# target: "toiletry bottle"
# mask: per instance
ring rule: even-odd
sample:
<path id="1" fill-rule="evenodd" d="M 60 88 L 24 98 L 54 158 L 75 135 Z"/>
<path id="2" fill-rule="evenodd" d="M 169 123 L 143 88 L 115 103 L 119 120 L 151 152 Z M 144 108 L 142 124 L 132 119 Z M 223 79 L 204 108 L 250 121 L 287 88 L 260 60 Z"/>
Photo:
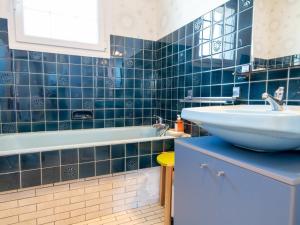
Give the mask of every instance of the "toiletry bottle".
<path id="1" fill-rule="evenodd" d="M 184 124 L 183 120 L 182 120 L 180 115 L 178 113 L 176 122 L 175 127 L 175 131 L 180 132 L 184 132 Z"/>

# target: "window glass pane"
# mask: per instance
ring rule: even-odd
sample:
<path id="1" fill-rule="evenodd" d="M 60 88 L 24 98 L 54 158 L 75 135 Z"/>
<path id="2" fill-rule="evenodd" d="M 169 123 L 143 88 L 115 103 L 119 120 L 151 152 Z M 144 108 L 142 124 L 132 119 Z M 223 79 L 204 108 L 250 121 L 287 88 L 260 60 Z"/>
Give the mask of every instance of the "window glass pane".
<path id="1" fill-rule="evenodd" d="M 97 44 L 99 39 L 98 20 L 98 9 L 97 0 L 23 0 L 24 30 L 25 36 L 31 36 L 76 42 L 93 44 Z"/>

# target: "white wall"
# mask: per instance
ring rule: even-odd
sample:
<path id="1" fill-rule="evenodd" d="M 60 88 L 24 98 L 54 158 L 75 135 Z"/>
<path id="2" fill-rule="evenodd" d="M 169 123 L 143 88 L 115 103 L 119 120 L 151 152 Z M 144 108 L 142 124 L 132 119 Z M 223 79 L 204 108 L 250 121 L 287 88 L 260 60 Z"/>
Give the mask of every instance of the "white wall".
<path id="1" fill-rule="evenodd" d="M 8 16 L 8 10 L 9 12 L 8 7 L 9 0 L 0 0 L 0 17 L 5 18 L 9 17 Z"/>
<path id="2" fill-rule="evenodd" d="M 296 54 L 300 54 L 300 31 L 299 27 L 300 21 L 300 0 L 256 0 L 254 3 L 254 14 L 253 37 L 253 53 L 254 57 L 263 58 L 267 59 L 279 57 Z"/>
<path id="3" fill-rule="evenodd" d="M 196 19 L 202 15 L 206 13 L 220 5 L 221 5 L 229 0 L 158 0 L 158 6 L 159 4 L 158 13 L 157 37 L 160 38 L 176 30 L 186 24 Z"/>
<path id="4" fill-rule="evenodd" d="M 111 33 L 115 35 L 126 36 L 145 39 L 150 40 L 157 40 L 157 0 L 106 0 L 112 2 L 112 22 L 111 24 L 112 28 Z"/>

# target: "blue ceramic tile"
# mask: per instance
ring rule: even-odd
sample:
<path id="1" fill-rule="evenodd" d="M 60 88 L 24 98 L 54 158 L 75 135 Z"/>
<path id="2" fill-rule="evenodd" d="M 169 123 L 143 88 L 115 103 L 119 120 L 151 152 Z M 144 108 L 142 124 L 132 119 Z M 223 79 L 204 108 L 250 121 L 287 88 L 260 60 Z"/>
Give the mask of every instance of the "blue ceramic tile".
<path id="1" fill-rule="evenodd" d="M 31 122 L 31 112 L 29 111 L 17 111 L 17 121 L 20 122 Z"/>
<path id="2" fill-rule="evenodd" d="M 246 47 L 242 48 L 238 50 L 237 51 L 236 65 L 239 65 L 246 64 L 250 63 L 251 55 L 251 47 Z"/>
<path id="3" fill-rule="evenodd" d="M 13 55 L 14 59 L 20 59 L 27 60 L 29 56 L 28 57 L 28 53 L 27 51 L 19 50 L 13 50 Z"/>
<path id="4" fill-rule="evenodd" d="M 8 45 L 8 36 L 7 32 L 4 32 L 0 31 L 0 45 Z"/>
<path id="5" fill-rule="evenodd" d="M 97 146 L 99 147 L 95 147 L 96 151 L 96 158 L 97 162 L 99 160 L 105 160 L 110 159 L 111 155 L 110 157 L 110 146 Z"/>
<path id="6" fill-rule="evenodd" d="M 92 163 L 87 163 L 79 164 L 79 178 L 85 178 L 95 176 L 95 162 L 90 162 Z"/>
<path id="7" fill-rule="evenodd" d="M 5 123 L 17 122 L 16 121 L 16 112 L 14 111 L 3 111 L 1 114 L 1 121 Z"/>
<path id="8" fill-rule="evenodd" d="M 239 14 L 239 30 L 243 29 L 244 28 L 248 27 L 252 25 L 253 15 L 253 9 L 248 9 L 250 10 L 247 10 Z"/>
<path id="9" fill-rule="evenodd" d="M 107 161 L 102 161 L 96 162 L 96 176 L 109 174 L 111 173 L 110 170 L 111 172 L 110 167 L 111 165 L 110 160 L 105 160 Z"/>
<path id="10" fill-rule="evenodd" d="M 250 86 L 250 99 L 261 100 L 262 93 L 266 92 L 266 83 L 264 82 L 254 82 L 256 83 L 251 83 Z"/>
<path id="11" fill-rule="evenodd" d="M 94 161 L 95 159 L 95 154 L 94 147 L 89 147 L 87 148 L 80 148 L 79 151 L 79 162 L 81 163 Z"/>
<path id="12" fill-rule="evenodd" d="M 42 182 L 43 186 L 45 184 L 50 184 L 60 182 L 60 167 L 51 167 L 53 168 L 48 168 L 42 169 Z"/>
<path id="13" fill-rule="evenodd" d="M 251 75 L 250 80 L 253 81 L 257 81 L 266 80 L 267 78 L 267 72 L 265 71 L 261 71 L 263 72 L 255 72 L 251 73 Z"/>
<path id="14" fill-rule="evenodd" d="M 41 161 L 42 159 L 42 166 L 43 168 L 48 167 L 52 167 L 61 165 L 60 164 L 60 160 L 59 151 L 50 151 L 46 152 L 42 152 Z"/>
<path id="15" fill-rule="evenodd" d="M 27 170 L 40 168 L 40 153 L 30 153 L 26 154 L 22 154 L 21 157 L 21 169 L 23 170 Z"/>
<path id="16" fill-rule="evenodd" d="M 253 0 L 239 0 L 239 10 L 242 11 L 247 9 L 253 6 Z"/>
<path id="17" fill-rule="evenodd" d="M 112 145 L 111 148 L 111 157 L 114 158 L 120 158 L 125 157 L 125 145 L 123 144 L 119 144 L 121 145 Z"/>
<path id="18" fill-rule="evenodd" d="M 228 1 L 225 5 L 225 18 L 226 18 L 237 13 L 238 4 L 237 0 L 232 0 Z"/>
<path id="19" fill-rule="evenodd" d="M 62 181 L 66 181 L 71 180 L 78 179 L 78 164 L 74 165 L 71 165 L 61 166 L 61 179 Z"/>
<path id="20" fill-rule="evenodd" d="M 222 70 L 216 70 L 218 71 L 213 71 L 211 74 L 211 82 L 212 86 L 214 84 L 220 84 L 222 80 Z"/>
<path id="21" fill-rule="evenodd" d="M 139 143 L 139 154 L 142 155 L 151 154 L 151 142 L 143 142 Z"/>
<path id="22" fill-rule="evenodd" d="M 31 115 L 32 117 L 32 122 L 38 122 L 43 121 L 45 120 L 45 116 L 44 111 L 32 111 Z"/>
<path id="23" fill-rule="evenodd" d="M 17 171 L 17 173 L 4 174 L 0 175 L 0 191 L 5 191 L 12 190 L 20 188 L 20 175 Z"/>
<path id="24" fill-rule="evenodd" d="M 14 60 L 14 71 L 19 72 L 29 72 L 29 70 L 28 61 L 22 60 Z M 1 65 L 1 62 L 0 60 L 0 71 L 2 66 L 2 68 L 11 69 L 11 66 L 6 64 L 8 66 L 4 67 L 3 61 Z M 8 70 L 3 70 L 6 71 Z"/>
<path id="25" fill-rule="evenodd" d="M 61 163 L 62 165 L 73 164 L 78 163 L 78 150 L 76 149 L 69 149 L 65 150 L 61 150 Z"/>
<path id="26" fill-rule="evenodd" d="M 150 155 L 148 156 L 140 156 L 139 159 L 139 169 L 142 169 L 151 167 L 151 163 L 152 159 Z"/>
<path id="27" fill-rule="evenodd" d="M 14 84 L 15 77 L 14 74 L 13 74 L 10 72 L 0 72 L 0 85 L 9 85 Z"/>
<path id="28" fill-rule="evenodd" d="M 22 133 L 25 132 L 31 132 L 31 124 L 29 123 L 18 123 L 18 128 L 17 126 L 18 132 Z"/>
<path id="29" fill-rule="evenodd" d="M 138 145 L 139 147 L 138 143 L 129 143 L 131 144 L 126 144 L 126 157 L 128 157 L 137 156 L 138 154 Z"/>
<path id="30" fill-rule="evenodd" d="M 1 156 L 0 159 L 0 173 L 4 173 L 13 172 L 19 171 L 19 155 L 13 155 L 9 156 Z"/>
<path id="31" fill-rule="evenodd" d="M 71 54 L 70 59 L 70 63 L 73 64 L 81 64 L 81 57 L 79 56 L 72 56 Z"/>
<path id="32" fill-rule="evenodd" d="M 57 86 L 57 76 L 55 75 L 46 75 L 45 78 L 45 86 Z"/>
<path id="33" fill-rule="evenodd" d="M 16 96 L 19 97 L 25 97 L 29 98 L 30 96 L 30 91 L 29 86 L 16 86 Z"/>
<path id="34" fill-rule="evenodd" d="M 24 188 L 36 186 L 41 185 L 41 171 L 39 168 L 38 170 L 34 170 L 26 171 L 21 172 L 21 184 L 22 188 Z"/>
<path id="35" fill-rule="evenodd" d="M 164 150 L 167 151 L 174 151 L 174 139 L 166 139 L 168 140 L 164 140 Z"/>
<path id="36" fill-rule="evenodd" d="M 125 170 L 125 158 L 121 159 L 113 159 L 111 162 L 111 172 L 114 173 L 124 172 Z"/>
<path id="37" fill-rule="evenodd" d="M 45 122 L 40 122 L 36 123 L 32 123 L 32 131 L 34 132 L 45 131 Z"/>
<path id="38" fill-rule="evenodd" d="M 8 30 L 7 19 L 0 18 L 0 31 L 7 31 Z"/>
<path id="39" fill-rule="evenodd" d="M 16 125 L 12 123 L 13 124 L 8 123 L 10 124 L 4 124 L 3 122 L 2 127 L 2 133 L 16 133 L 17 129 Z"/>
<path id="40" fill-rule="evenodd" d="M 35 52 L 29 51 L 29 60 L 36 61 L 41 61 L 43 57 L 41 52 Z"/>
<path id="41" fill-rule="evenodd" d="M 288 77 L 288 70 L 286 69 L 282 70 L 272 70 L 268 72 L 268 78 L 269 80 L 274 79 L 283 79 Z"/>
<path id="42" fill-rule="evenodd" d="M 292 78 L 296 78 L 300 77 L 300 68 L 293 68 L 291 69 L 290 70 L 290 77 Z"/>
<path id="43" fill-rule="evenodd" d="M 33 61 L 29 61 L 29 71 L 32 73 L 43 73 L 43 64 L 40 62 Z"/>
<path id="44" fill-rule="evenodd" d="M 64 63 L 69 63 L 69 56 L 68 55 L 64 55 L 58 54 L 57 57 L 57 62 Z"/>
<path id="45" fill-rule="evenodd" d="M 300 80 L 298 79 L 293 79 L 289 81 L 289 87 L 288 100 L 300 100 Z"/>
<path id="46" fill-rule="evenodd" d="M 251 27 L 249 28 L 248 28 L 238 32 L 238 47 L 242 47 L 247 45 L 251 45 L 252 37 L 252 27 Z"/>
<path id="47" fill-rule="evenodd" d="M 44 62 L 56 62 L 56 54 L 50 53 L 43 53 L 43 58 Z"/>
<path id="48" fill-rule="evenodd" d="M 138 157 L 129 157 L 131 158 L 126 158 L 126 171 L 128 171 L 137 170 L 138 168 Z"/>

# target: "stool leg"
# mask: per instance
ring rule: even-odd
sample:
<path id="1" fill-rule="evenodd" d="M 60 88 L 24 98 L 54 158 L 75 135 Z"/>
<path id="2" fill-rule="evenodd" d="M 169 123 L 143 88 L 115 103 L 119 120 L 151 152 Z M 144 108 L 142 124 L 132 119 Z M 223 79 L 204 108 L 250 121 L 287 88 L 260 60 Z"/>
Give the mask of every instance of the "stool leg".
<path id="1" fill-rule="evenodd" d="M 166 167 L 162 166 L 161 165 L 160 180 L 160 205 L 163 206 L 165 205 L 165 179 L 166 171 Z"/>
<path id="2" fill-rule="evenodd" d="M 165 190 L 165 201 L 164 218 L 164 225 L 171 225 L 171 217 L 172 199 L 172 183 L 173 167 L 166 167 L 166 173 Z"/>

